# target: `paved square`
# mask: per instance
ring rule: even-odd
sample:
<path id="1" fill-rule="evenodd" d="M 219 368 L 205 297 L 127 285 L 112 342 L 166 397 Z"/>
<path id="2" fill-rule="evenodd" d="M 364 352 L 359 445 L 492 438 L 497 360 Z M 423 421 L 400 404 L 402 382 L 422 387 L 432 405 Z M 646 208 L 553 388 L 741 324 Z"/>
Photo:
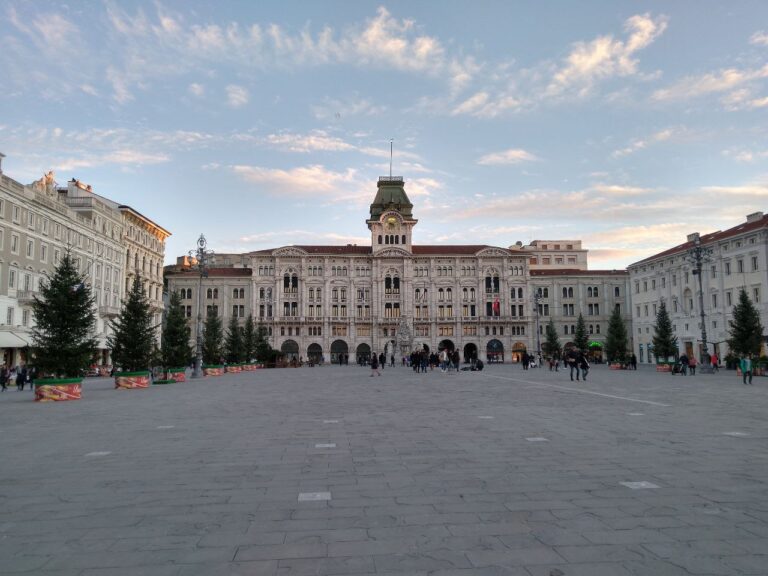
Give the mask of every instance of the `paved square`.
<path id="1" fill-rule="evenodd" d="M 107 379 L 86 380 L 81 402 L 35 404 L 29 391 L 0 393 L 1 460 L 0 465 L 0 573 L 47 576 L 328 575 L 353 574 L 569 576 L 647 576 L 768 574 L 768 379 L 756 378 L 754 387 L 744 387 L 733 372 L 685 377 L 658 374 L 648 366 L 629 373 L 595 365 L 588 382 L 571 383 L 566 373 L 492 365 L 482 372 L 417 374 L 406 368 L 386 368 L 381 378 L 369 379 L 369 370 L 355 366 L 267 370 L 129 391 L 115 391 Z M 645 481 L 659 488 L 634 490 L 620 484 Z"/>

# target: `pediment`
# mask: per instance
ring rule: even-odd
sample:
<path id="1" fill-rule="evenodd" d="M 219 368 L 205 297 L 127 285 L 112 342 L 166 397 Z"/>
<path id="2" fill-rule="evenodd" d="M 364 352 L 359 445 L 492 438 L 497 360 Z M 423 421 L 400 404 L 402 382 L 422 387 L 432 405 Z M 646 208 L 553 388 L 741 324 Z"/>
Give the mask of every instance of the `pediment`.
<path id="1" fill-rule="evenodd" d="M 376 252 L 375 257 L 378 258 L 385 257 L 408 258 L 412 257 L 411 253 L 403 249 L 390 247 Z"/>
<path id="2" fill-rule="evenodd" d="M 482 257 L 507 257 L 513 255 L 510 251 L 502 248 L 488 247 L 490 248 L 485 248 L 476 253 L 477 256 Z"/>
<path id="3" fill-rule="evenodd" d="M 275 250 L 272 255 L 275 257 L 303 257 L 308 255 L 307 251 L 294 247 L 283 247 Z"/>

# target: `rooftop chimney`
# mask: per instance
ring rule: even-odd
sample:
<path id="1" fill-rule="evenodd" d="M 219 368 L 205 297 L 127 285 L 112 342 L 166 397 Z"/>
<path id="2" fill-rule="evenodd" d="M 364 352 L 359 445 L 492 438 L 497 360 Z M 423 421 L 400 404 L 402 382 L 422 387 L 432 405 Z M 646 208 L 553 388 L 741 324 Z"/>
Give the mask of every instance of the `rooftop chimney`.
<path id="1" fill-rule="evenodd" d="M 687 241 L 690 242 L 695 242 L 699 240 L 700 236 L 698 232 L 690 233 L 687 237 Z"/>
<path id="2" fill-rule="evenodd" d="M 763 213 L 762 211 L 758 211 L 747 215 L 747 223 L 751 223 L 756 222 L 762 219 L 763 217 Z"/>

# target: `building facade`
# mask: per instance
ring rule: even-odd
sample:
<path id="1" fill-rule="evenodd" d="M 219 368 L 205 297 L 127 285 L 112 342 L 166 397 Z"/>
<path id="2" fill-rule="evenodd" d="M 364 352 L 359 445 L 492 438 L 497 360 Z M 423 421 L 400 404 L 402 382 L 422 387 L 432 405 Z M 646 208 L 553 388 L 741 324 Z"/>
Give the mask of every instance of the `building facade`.
<path id="1" fill-rule="evenodd" d="M 197 316 L 197 291 L 201 289 L 203 311 L 216 310 L 226 325 L 232 316 L 243 319 L 251 314 L 268 329 L 272 345 L 289 357 L 335 362 L 341 359 L 367 358 L 372 352 L 398 358 L 414 349 L 459 349 L 464 359 L 477 358 L 497 362 L 518 360 L 524 351 L 537 351 L 540 339 L 537 334 L 552 317 L 566 342 L 579 314 L 592 310 L 593 337 L 596 344 L 603 343 L 609 314 L 617 303 L 629 314 L 626 272 L 587 271 L 587 254 L 578 241 L 536 241 L 527 246 L 517 243 L 506 248 L 486 245 L 413 245 L 412 234 L 417 222 L 401 177 L 384 177 L 379 180 L 367 223 L 372 245 L 320 246 L 296 245 L 241 254 L 216 254 L 214 266 L 202 278 L 187 258 L 179 258 L 177 265 L 165 268 L 169 291 L 179 291 L 188 317 L 193 324 Z M 543 291 L 537 307 L 532 297 L 539 286 Z"/>
<path id="2" fill-rule="evenodd" d="M 52 171 L 30 185 L 24 185 L 0 172 L 0 347 L 6 366 L 25 363 L 24 349 L 32 344 L 31 331 L 34 324 L 31 305 L 44 277 L 52 272 L 65 252 L 70 251 L 80 271 L 84 273 L 93 291 L 96 309 L 96 336 L 98 344 L 97 364 L 111 364 L 107 342 L 110 332 L 110 321 L 119 314 L 130 276 L 137 271 L 126 258 L 136 250 L 128 240 L 135 211 L 94 193 L 89 186 L 73 179 L 64 187 L 57 186 Z M 146 284 L 163 286 L 158 271 L 164 252 L 164 240 L 169 233 L 163 231 L 164 235 L 160 246 L 152 247 L 154 260 L 157 264 L 154 274 L 146 271 Z M 162 288 L 152 301 L 162 306 Z"/>
<path id="3" fill-rule="evenodd" d="M 703 354 L 699 279 L 703 294 L 703 307 L 709 354 L 716 353 L 721 360 L 728 352 L 727 341 L 733 306 L 737 303 L 740 290 L 744 288 L 759 312 L 763 326 L 768 328 L 768 309 L 763 300 L 768 293 L 768 217 L 759 211 L 747 216 L 745 222 L 726 230 L 703 235 L 696 233 L 690 234 L 684 243 L 628 266 L 632 295 L 632 318 L 634 348 L 639 362 L 655 362 L 652 342 L 657 311 L 661 301 L 665 302 L 678 342 L 678 353 L 701 358 Z M 700 276 L 696 272 L 697 267 L 690 254 L 697 245 L 704 249 L 705 255 Z"/>

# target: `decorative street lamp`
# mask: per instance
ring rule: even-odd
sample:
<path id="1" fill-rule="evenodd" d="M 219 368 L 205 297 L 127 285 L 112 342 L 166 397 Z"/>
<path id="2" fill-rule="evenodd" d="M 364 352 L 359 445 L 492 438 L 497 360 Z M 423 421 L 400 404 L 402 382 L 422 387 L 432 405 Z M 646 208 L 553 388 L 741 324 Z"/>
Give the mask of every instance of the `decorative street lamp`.
<path id="1" fill-rule="evenodd" d="M 535 305 L 536 315 L 536 324 L 537 346 L 537 362 L 541 355 L 541 345 L 540 322 L 539 303 L 542 298 L 541 288 L 536 289 L 538 290 L 534 290 L 533 296 L 533 300 Z"/>
<path id="2" fill-rule="evenodd" d="M 700 359 L 702 365 L 702 369 L 709 366 L 709 357 L 705 319 L 704 302 L 704 298 L 702 274 L 703 264 L 710 261 L 713 250 L 710 248 L 702 246 L 699 234 L 697 233 L 694 238 L 694 246 L 689 249 L 685 259 L 694 266 L 693 274 L 698 276 L 699 292 L 699 303 L 701 330 L 702 352 Z"/>
<path id="3" fill-rule="evenodd" d="M 196 264 L 199 274 L 199 279 L 197 299 L 196 349 L 196 353 L 194 367 L 191 378 L 199 378 L 202 376 L 202 342 L 203 338 L 202 327 L 202 281 L 204 277 L 208 278 L 208 269 L 214 258 L 214 252 L 207 249 L 207 241 L 202 233 L 197 241 L 197 249 L 189 251 L 189 255 L 196 260 Z"/>

